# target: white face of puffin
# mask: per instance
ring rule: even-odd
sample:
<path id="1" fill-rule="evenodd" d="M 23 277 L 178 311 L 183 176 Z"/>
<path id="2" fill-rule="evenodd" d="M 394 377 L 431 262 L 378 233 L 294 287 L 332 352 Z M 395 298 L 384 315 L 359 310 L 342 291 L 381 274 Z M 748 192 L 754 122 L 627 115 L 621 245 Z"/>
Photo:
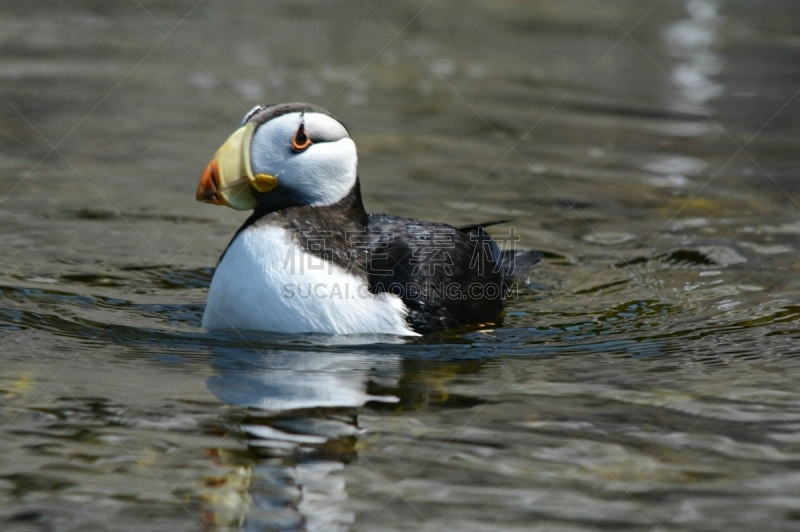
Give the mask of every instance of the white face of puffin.
<path id="1" fill-rule="evenodd" d="M 327 115 L 313 111 L 291 112 L 277 116 L 259 125 L 248 120 L 264 108 L 257 107 L 246 115 L 242 125 L 221 147 L 204 172 L 197 190 L 197 200 L 220 205 L 227 205 L 238 210 L 254 209 L 258 204 L 257 196 L 274 192 L 283 194 L 304 205 L 316 206 L 331 205 L 345 197 L 355 184 L 357 176 L 357 157 L 356 148 L 345 127 L 335 119 Z"/>
<path id="2" fill-rule="evenodd" d="M 276 177 L 278 181 L 302 197 L 305 204 L 313 206 L 331 205 L 345 197 L 355 184 L 357 172 L 357 156 L 355 144 L 342 124 L 327 115 L 311 112 L 294 112 L 277 117 L 263 124 L 255 131 L 251 145 L 251 163 L 254 174 L 264 173 Z"/>

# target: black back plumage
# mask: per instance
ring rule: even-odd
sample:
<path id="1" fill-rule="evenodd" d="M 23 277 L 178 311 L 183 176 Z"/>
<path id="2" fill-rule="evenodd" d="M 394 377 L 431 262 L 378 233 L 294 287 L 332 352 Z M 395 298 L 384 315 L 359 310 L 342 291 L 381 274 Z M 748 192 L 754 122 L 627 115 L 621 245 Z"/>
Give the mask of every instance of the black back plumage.
<path id="1" fill-rule="evenodd" d="M 401 297 L 409 310 L 408 320 L 416 332 L 424 333 L 481 322 L 494 321 L 502 311 L 504 297 L 502 268 L 498 267 L 501 258 L 497 245 L 482 231 L 467 232 L 446 224 L 425 222 L 383 214 L 369 215 L 369 228 L 374 237 L 372 243 L 369 282 L 372 291 L 394 293 Z"/>

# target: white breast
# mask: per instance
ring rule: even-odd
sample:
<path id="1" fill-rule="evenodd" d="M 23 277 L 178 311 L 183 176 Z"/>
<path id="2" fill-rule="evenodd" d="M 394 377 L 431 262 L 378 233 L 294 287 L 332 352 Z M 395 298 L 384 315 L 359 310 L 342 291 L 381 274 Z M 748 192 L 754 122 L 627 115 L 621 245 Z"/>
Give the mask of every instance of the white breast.
<path id="1" fill-rule="evenodd" d="M 366 282 L 342 268 L 303 251 L 278 227 L 262 226 L 248 228 L 240 233 L 231 244 L 217 268 L 210 287 L 202 325 L 207 328 L 230 328 L 292 333 L 316 332 L 332 334 L 372 334 L 416 335 L 404 321 L 408 310 L 398 296 L 384 293 L 375 295 L 369 292 Z"/>

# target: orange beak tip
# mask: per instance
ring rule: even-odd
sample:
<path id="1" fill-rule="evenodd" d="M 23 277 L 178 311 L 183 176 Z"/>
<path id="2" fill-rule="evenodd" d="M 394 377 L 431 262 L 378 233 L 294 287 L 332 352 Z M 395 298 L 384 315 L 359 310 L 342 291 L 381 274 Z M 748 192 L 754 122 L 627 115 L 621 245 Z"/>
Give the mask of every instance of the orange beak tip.
<path id="1" fill-rule="evenodd" d="M 207 166 L 203 172 L 196 192 L 196 198 L 198 201 L 217 205 L 225 205 L 226 203 L 222 197 L 218 194 L 219 190 L 217 184 L 219 180 L 218 175 L 218 163 L 215 158 Z"/>

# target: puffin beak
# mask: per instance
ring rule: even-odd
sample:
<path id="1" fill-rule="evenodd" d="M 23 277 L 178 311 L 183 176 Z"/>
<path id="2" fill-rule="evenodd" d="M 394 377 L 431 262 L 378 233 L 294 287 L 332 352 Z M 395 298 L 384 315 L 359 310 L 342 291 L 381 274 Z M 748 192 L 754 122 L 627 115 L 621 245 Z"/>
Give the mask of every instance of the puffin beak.
<path id="1" fill-rule="evenodd" d="M 252 123 L 248 123 L 232 134 L 220 148 L 202 173 L 196 194 L 196 200 L 217 205 L 226 205 L 237 210 L 250 210 L 255 208 L 258 202 L 253 193 L 253 189 L 262 193 L 269 192 L 277 186 L 278 181 L 275 176 L 264 174 L 253 175 L 250 160 L 250 146 L 255 128 Z"/>

